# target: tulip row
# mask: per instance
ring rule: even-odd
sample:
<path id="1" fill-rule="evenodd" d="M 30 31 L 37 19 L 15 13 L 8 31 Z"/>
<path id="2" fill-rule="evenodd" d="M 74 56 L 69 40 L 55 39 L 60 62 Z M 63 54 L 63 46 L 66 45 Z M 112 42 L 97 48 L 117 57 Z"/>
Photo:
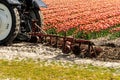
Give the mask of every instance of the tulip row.
<path id="1" fill-rule="evenodd" d="M 44 17 L 45 27 L 44 27 L 45 29 L 54 28 L 59 32 L 64 31 L 66 31 L 72 28 L 76 28 L 78 32 L 79 31 L 83 31 L 87 33 L 92 32 L 99 32 L 99 31 L 107 29 L 113 27 L 115 25 L 120 24 L 120 1 L 118 0 L 43 0 L 47 3 L 48 7 L 47 9 L 42 9 Z"/>
<path id="2" fill-rule="evenodd" d="M 118 28 L 114 28 L 109 31 L 111 33 L 120 32 L 120 27 L 116 27 Z"/>

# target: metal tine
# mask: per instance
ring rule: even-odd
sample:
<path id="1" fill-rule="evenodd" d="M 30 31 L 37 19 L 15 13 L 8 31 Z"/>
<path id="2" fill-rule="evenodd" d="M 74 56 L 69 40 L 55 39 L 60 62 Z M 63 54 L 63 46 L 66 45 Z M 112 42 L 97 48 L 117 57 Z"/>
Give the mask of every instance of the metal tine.
<path id="1" fill-rule="evenodd" d="M 91 47 L 93 51 L 93 53 L 96 55 L 94 57 L 98 56 L 97 55 L 97 54 L 92 44 Z"/>
<path id="2" fill-rule="evenodd" d="M 79 43 L 80 52 L 81 54 L 81 45 L 83 44 Z"/>
<path id="3" fill-rule="evenodd" d="M 91 53 L 90 55 L 91 51 L 91 44 L 89 42 L 88 47 L 88 56 L 91 57 Z"/>
<path id="4" fill-rule="evenodd" d="M 65 49 L 66 43 L 66 32 L 64 32 L 63 44 L 63 51 Z"/>
<path id="5" fill-rule="evenodd" d="M 46 44 L 47 41 L 47 37 L 45 35 L 44 37 L 44 41 Z"/>
<path id="6" fill-rule="evenodd" d="M 81 43 L 79 43 L 79 47 L 81 47 Z"/>
<path id="7" fill-rule="evenodd" d="M 50 46 L 51 45 L 51 41 L 50 41 L 51 39 L 49 39 L 50 37 L 49 36 L 44 36 L 44 42 L 45 44 L 44 44 L 45 46 Z M 47 39 L 48 38 L 48 39 Z"/>
<path id="8" fill-rule="evenodd" d="M 58 46 L 58 35 L 57 37 L 58 34 L 56 32 L 56 37 L 55 46 L 53 47 L 57 48 Z"/>

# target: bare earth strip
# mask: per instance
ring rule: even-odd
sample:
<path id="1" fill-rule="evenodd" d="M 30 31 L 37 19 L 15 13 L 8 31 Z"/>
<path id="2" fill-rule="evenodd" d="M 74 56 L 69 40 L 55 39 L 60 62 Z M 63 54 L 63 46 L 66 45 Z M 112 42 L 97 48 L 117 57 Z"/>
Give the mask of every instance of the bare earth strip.
<path id="1" fill-rule="evenodd" d="M 82 59 L 78 57 L 74 57 L 73 55 L 66 55 L 61 52 L 61 50 L 53 48 L 46 46 L 41 45 L 43 44 L 36 44 L 21 42 L 23 43 L 14 43 L 13 45 L 9 46 L 0 46 L 0 59 L 5 59 L 9 60 L 20 59 L 18 60 L 28 59 L 30 58 L 34 60 L 40 60 L 53 61 L 57 61 L 55 62 L 59 61 L 64 63 L 65 61 L 65 63 L 68 62 L 76 64 L 89 64 L 97 66 L 109 67 L 113 67 L 116 68 L 120 67 L 120 63 L 119 60 L 113 60 L 109 58 L 108 60 L 107 56 L 105 61 L 103 61 L 103 58 L 100 58 L 106 56 L 106 55 L 101 54 L 103 55 L 98 56 L 98 59 Z M 106 51 L 102 52 L 104 53 Z"/>

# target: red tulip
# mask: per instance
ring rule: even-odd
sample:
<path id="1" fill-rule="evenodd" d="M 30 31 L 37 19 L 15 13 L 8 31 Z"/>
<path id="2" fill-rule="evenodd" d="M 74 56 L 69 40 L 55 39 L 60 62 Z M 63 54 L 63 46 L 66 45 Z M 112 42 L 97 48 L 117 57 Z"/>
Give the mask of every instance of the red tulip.
<path id="1" fill-rule="evenodd" d="M 44 17 L 44 28 L 45 30 L 51 28 L 56 28 L 58 32 L 62 31 L 66 31 L 72 28 L 77 28 L 78 30 L 76 31 L 84 31 L 88 33 L 89 32 L 99 31 L 107 29 L 114 26 L 118 24 L 120 24 L 120 1 L 118 0 L 90 0 L 86 2 L 85 0 L 53 0 L 44 0 L 48 6 L 49 7 L 45 9 L 41 9 L 43 13 Z"/>

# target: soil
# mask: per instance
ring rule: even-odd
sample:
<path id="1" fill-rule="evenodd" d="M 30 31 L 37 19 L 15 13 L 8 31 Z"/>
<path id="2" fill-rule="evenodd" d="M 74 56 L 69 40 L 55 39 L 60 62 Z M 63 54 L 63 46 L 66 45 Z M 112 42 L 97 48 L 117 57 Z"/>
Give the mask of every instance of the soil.
<path id="1" fill-rule="evenodd" d="M 105 37 L 101 38 L 92 40 L 90 40 L 94 42 L 96 46 L 102 48 L 103 50 L 100 54 L 96 59 L 104 61 L 111 61 L 120 62 L 120 38 L 115 39 L 113 40 L 109 40 L 109 38 Z"/>
<path id="2" fill-rule="evenodd" d="M 108 40 L 110 39 L 106 37 L 104 38 L 94 39 L 90 41 L 94 42 L 95 46 L 95 47 L 99 47 L 103 50 L 102 51 L 96 58 L 86 58 L 76 57 L 75 55 L 71 54 L 63 54 L 61 50 L 59 49 L 53 48 L 49 46 L 44 46 L 44 45 L 40 43 L 35 43 L 37 44 L 33 43 L 23 42 L 17 42 L 16 44 L 16 42 L 9 46 L 0 46 L 0 59 L 4 59 L 11 60 L 16 59 L 20 60 L 27 59 L 31 58 L 35 60 L 41 60 L 54 61 L 71 62 L 77 64 L 90 64 L 98 66 L 113 67 L 120 67 L 120 38 L 118 38 L 114 40 Z"/>

